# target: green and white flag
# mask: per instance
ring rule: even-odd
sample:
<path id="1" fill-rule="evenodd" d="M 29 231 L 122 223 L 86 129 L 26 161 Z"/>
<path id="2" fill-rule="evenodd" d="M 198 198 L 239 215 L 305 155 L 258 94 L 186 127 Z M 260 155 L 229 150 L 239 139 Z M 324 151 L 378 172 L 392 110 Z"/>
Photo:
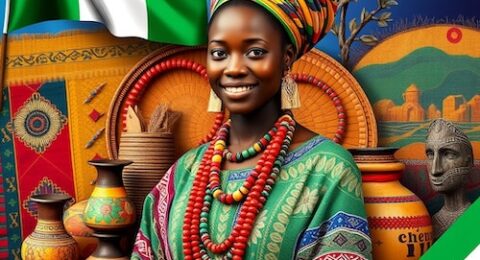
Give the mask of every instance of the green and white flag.
<path id="1" fill-rule="evenodd" d="M 18 29 L 28 25 L 44 21 L 62 19 L 84 21 L 94 21 L 103 23 L 113 35 L 121 37 L 138 37 L 158 42 L 186 45 L 197 45 L 205 43 L 206 39 L 207 17 L 207 5 L 205 0 L 7 0 L 10 4 L 10 16 L 6 15 L 8 27 L 8 32 Z"/>
<path id="2" fill-rule="evenodd" d="M 477 199 L 448 229 L 432 246 L 420 259 L 423 260 L 441 260 L 445 259 L 452 260 L 480 260 L 480 199 Z"/>

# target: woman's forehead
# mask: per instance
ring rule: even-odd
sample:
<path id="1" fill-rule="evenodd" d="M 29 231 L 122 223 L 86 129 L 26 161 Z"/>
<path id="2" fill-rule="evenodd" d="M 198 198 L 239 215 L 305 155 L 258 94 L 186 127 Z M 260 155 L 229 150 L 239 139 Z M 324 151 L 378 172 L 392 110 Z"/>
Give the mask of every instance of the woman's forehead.
<path id="1" fill-rule="evenodd" d="M 219 10 L 215 17 L 211 22 L 209 29 L 209 37 L 211 37 L 212 33 L 225 32 L 250 32 L 274 34 L 279 34 L 277 29 L 268 18 L 264 11 L 248 6 L 236 6 L 229 6 L 223 9 Z"/>

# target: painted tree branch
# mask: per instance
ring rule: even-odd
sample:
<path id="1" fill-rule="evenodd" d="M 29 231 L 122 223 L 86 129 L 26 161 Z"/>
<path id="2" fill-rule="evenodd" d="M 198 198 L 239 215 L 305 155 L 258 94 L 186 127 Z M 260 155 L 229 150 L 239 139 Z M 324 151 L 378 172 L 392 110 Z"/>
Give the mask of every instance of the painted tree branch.
<path id="1" fill-rule="evenodd" d="M 367 45 L 375 45 L 377 42 L 377 38 L 372 35 L 364 35 L 357 37 L 361 30 L 371 21 L 377 21 L 380 27 L 388 26 L 388 22 L 392 21 L 390 12 L 383 12 L 378 18 L 377 16 L 380 12 L 390 7 L 398 4 L 396 0 L 377 0 L 377 7 L 371 11 L 367 11 L 364 7 L 362 10 L 359 23 L 356 22 L 356 18 L 353 18 L 348 24 L 350 33 L 347 37 L 346 29 L 347 23 L 346 18 L 348 7 L 351 1 L 352 0 L 341 0 L 338 5 L 340 12 L 339 25 L 334 27 L 332 30 L 338 37 L 341 58 L 344 65 L 348 65 L 349 60 L 350 48 L 354 41 L 360 41 Z"/>

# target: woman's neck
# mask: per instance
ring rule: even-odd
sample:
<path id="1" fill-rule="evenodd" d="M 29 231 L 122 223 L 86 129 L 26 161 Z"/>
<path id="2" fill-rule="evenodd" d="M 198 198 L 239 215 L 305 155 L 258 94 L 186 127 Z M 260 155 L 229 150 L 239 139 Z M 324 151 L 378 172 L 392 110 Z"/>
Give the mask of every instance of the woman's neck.
<path id="1" fill-rule="evenodd" d="M 231 125 L 229 137 L 229 144 L 237 148 L 244 149 L 248 147 L 258 140 L 273 127 L 277 119 L 281 116 L 282 112 L 275 102 L 271 102 L 261 108 L 249 114 L 230 114 L 231 121 Z"/>

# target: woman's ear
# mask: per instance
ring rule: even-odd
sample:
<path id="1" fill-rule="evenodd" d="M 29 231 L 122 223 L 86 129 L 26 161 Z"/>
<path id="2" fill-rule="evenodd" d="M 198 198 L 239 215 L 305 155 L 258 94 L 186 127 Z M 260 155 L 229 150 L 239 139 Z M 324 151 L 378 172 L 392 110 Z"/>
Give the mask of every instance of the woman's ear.
<path id="1" fill-rule="evenodd" d="M 284 64 L 288 67 L 286 68 L 291 68 L 292 65 L 295 59 L 295 50 L 292 44 L 287 44 L 286 49 L 285 47 L 284 60 Z"/>

